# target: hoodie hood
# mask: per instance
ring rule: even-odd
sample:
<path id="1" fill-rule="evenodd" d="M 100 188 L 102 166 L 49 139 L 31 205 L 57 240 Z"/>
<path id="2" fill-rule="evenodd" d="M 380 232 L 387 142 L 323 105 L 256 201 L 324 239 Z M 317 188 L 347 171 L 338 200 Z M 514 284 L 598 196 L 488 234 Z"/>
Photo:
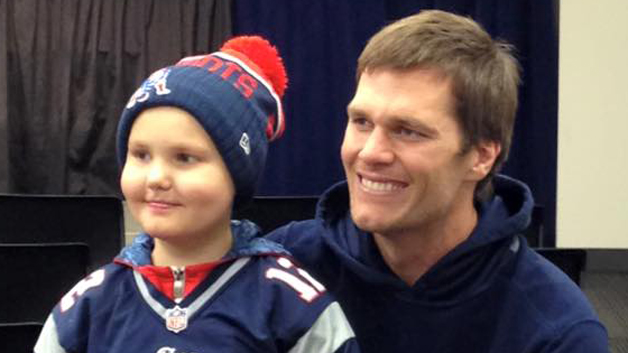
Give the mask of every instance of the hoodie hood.
<path id="1" fill-rule="evenodd" d="M 382 258 L 371 234 L 358 229 L 350 217 L 348 188 L 346 182 L 338 183 L 325 192 L 317 207 L 317 218 L 329 231 L 323 233 L 324 240 L 328 245 L 356 275 L 385 288 L 390 287 L 396 291 L 403 288 L 411 300 L 439 300 L 444 303 L 475 295 L 483 291 L 503 272 L 512 270 L 509 266 L 525 238 L 520 235 L 529 224 L 534 203 L 530 190 L 525 184 L 514 179 L 498 174 L 493 181 L 495 194 L 488 202 L 477 203 L 478 223 L 470 236 L 441 259 L 411 287 L 390 270 Z"/>
<path id="2" fill-rule="evenodd" d="M 172 301 L 182 300 L 190 294 L 218 268 L 217 273 L 221 273 L 228 268 L 222 265 L 242 257 L 251 257 L 264 255 L 285 256 L 290 254 L 280 245 L 260 237 L 260 229 L 253 223 L 246 220 L 241 221 L 231 220 L 231 228 L 233 240 L 231 249 L 218 261 L 204 263 L 175 268 L 168 266 L 155 266 L 152 262 L 152 254 L 155 244 L 154 239 L 146 233 L 139 234 L 130 245 L 124 248 L 114 260 L 115 263 L 124 267 L 131 268 L 139 273 L 154 286 L 154 288 Z"/>
<path id="3" fill-rule="evenodd" d="M 276 243 L 260 237 L 260 230 L 258 226 L 252 222 L 247 220 L 231 220 L 231 227 L 233 238 L 232 249 L 223 257 L 222 261 L 227 261 L 242 257 L 250 256 L 263 255 L 290 256 L 290 254 L 280 245 Z M 154 239 L 149 235 L 145 233 L 140 233 L 133 241 L 130 245 L 122 249 L 119 255 L 115 258 L 115 262 L 133 267 L 147 266 L 152 265 L 151 253 L 154 247 Z"/>

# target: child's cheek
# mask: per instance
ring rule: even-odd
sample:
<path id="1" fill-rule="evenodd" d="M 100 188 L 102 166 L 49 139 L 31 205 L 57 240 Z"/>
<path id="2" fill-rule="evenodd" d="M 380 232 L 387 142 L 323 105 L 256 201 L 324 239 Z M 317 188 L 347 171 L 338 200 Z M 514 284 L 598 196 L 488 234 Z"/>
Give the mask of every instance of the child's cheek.
<path id="1" fill-rule="evenodd" d="M 142 175 L 141 171 L 137 168 L 127 163 L 124 168 L 122 173 L 120 182 L 123 195 L 127 199 L 132 199 L 139 196 L 137 195 L 141 193 L 142 185 Z"/>

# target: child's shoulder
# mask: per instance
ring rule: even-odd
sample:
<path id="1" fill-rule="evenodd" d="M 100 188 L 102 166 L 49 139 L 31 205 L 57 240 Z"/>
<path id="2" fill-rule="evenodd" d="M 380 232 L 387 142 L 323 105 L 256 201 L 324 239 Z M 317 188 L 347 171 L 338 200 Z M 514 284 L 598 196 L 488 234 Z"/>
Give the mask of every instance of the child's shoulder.
<path id="1" fill-rule="evenodd" d="M 325 287 L 305 270 L 298 265 L 292 257 L 291 253 L 280 244 L 274 241 L 261 237 L 259 230 L 253 222 L 245 221 L 232 221 L 232 228 L 234 236 L 234 244 L 229 256 L 249 258 L 248 270 L 249 276 L 257 277 L 255 282 L 261 285 L 259 290 L 270 291 L 269 295 L 282 297 L 283 301 L 308 304 L 320 301 L 328 303 Z"/>
<path id="2" fill-rule="evenodd" d="M 310 340 L 337 340 L 342 343 L 353 338 L 353 333 L 341 308 L 322 284 L 301 267 L 289 256 L 261 255 L 238 261 L 247 261 L 245 273 L 240 282 L 244 287 L 237 286 L 231 294 L 244 299 L 244 304 L 238 303 L 248 308 L 246 321 L 252 325 L 256 322 L 262 322 L 271 325 L 270 329 L 278 342 L 282 342 L 285 347 L 293 347 L 299 342 L 317 345 Z M 325 329 L 330 327 L 338 328 L 333 333 Z M 237 299 L 228 304 L 233 306 Z"/>
<path id="3" fill-rule="evenodd" d="M 54 320 L 54 335 L 68 340 L 74 348 L 84 343 L 80 342 L 81 338 L 87 337 L 95 320 L 104 320 L 120 300 L 118 299 L 126 297 L 132 285 L 132 269 L 114 263 L 110 263 L 94 271 L 76 283 L 61 299 L 53 310 L 51 316 L 48 320 Z"/>
<path id="4" fill-rule="evenodd" d="M 93 308 L 101 308 L 105 307 L 107 301 L 113 301 L 116 296 L 124 295 L 123 291 L 128 290 L 131 281 L 132 271 L 128 268 L 115 263 L 114 262 L 97 269 L 84 278 L 79 281 L 62 297 L 55 309 L 55 313 L 59 316 L 71 315 L 75 312 L 89 311 Z M 127 281 L 127 285 L 123 284 Z"/>
<path id="5" fill-rule="evenodd" d="M 261 298 L 270 298 L 273 302 L 296 310 L 319 311 L 328 305 L 333 301 L 328 294 L 325 286 L 317 280 L 305 270 L 299 266 L 291 256 L 287 254 L 269 254 L 250 257 L 248 274 L 255 282 Z"/>

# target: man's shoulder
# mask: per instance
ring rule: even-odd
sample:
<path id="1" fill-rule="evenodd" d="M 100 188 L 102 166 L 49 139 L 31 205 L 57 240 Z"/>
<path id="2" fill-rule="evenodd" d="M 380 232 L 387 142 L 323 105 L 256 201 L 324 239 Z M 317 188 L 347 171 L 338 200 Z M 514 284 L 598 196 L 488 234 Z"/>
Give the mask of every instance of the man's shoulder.
<path id="1" fill-rule="evenodd" d="M 343 250 L 336 240 L 344 235 L 336 234 L 337 230 L 323 223 L 320 219 L 294 222 L 281 228 L 277 229 L 266 235 L 267 238 L 280 244 L 289 252 L 296 262 L 312 273 L 326 285 L 333 287 L 332 283 L 337 279 L 339 261 L 345 257 Z"/>
<path id="2" fill-rule="evenodd" d="M 512 279 L 513 287 L 513 292 L 519 293 L 521 301 L 526 305 L 529 314 L 536 316 L 538 323 L 542 323 L 559 330 L 561 326 L 568 327 L 575 323 L 585 321 L 599 321 L 594 309 L 585 295 L 576 283 L 570 277 L 549 261 L 532 249 L 525 247 L 522 252 Z"/>
<path id="3" fill-rule="evenodd" d="M 311 220 L 295 221 L 274 230 L 265 235 L 264 238 L 280 244 L 284 246 L 289 251 L 296 247 L 311 246 L 322 242 L 322 236 L 324 232 L 328 231 L 319 219 L 309 219 Z"/>
<path id="4" fill-rule="evenodd" d="M 495 311 L 496 321 L 501 323 L 496 329 L 497 344 L 500 348 L 509 347 L 516 343 L 536 351 L 542 350 L 550 352 L 607 352 L 606 345 L 607 335 L 604 327 L 587 298 L 577 285 L 562 271 L 527 245 L 523 245 L 517 252 L 512 270 L 503 272 L 493 287 L 491 299 L 500 309 Z M 525 338 L 524 342 L 519 340 Z"/>

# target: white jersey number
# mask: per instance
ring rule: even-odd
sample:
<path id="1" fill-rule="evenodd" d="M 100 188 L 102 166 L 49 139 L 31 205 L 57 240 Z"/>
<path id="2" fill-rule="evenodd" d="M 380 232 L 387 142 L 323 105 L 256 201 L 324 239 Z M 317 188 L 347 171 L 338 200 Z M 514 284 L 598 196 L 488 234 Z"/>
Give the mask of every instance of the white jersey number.
<path id="1" fill-rule="evenodd" d="M 278 280 L 288 285 L 299 294 L 299 297 L 309 303 L 313 301 L 325 291 L 325 287 L 304 270 L 295 266 L 288 258 L 281 257 L 276 260 L 280 266 L 286 269 L 293 269 L 297 271 L 298 276 L 285 270 L 278 268 L 271 268 L 266 271 L 266 278 Z"/>
<path id="2" fill-rule="evenodd" d="M 64 312 L 70 309 L 75 303 L 78 297 L 84 294 L 88 289 L 96 287 L 103 283 L 105 276 L 105 269 L 99 269 L 88 276 L 79 282 L 61 299 L 60 306 L 61 312 Z"/>

